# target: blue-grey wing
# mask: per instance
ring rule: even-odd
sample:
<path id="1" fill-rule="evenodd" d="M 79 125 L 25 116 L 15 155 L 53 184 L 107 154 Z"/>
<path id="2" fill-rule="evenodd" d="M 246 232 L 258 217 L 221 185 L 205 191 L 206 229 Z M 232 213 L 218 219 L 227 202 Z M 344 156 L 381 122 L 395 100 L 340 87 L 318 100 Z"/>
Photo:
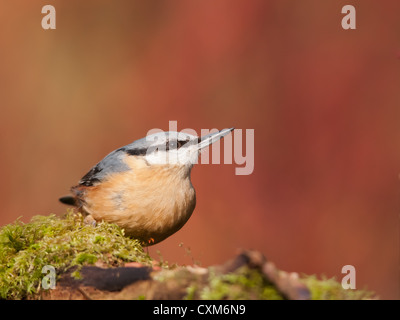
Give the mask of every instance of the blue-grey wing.
<path id="1" fill-rule="evenodd" d="M 122 160 L 127 155 L 123 147 L 119 149 L 114 151 L 109 154 L 102 160 L 97 164 L 84 176 L 83 176 L 79 182 L 79 185 L 89 186 L 93 186 L 102 181 L 110 174 L 118 172 L 121 172 L 130 170 L 129 166 Z"/>
<path id="2" fill-rule="evenodd" d="M 152 142 L 148 142 L 146 138 L 142 138 L 131 143 L 114 151 L 109 154 L 89 171 L 79 182 L 79 185 L 89 186 L 93 186 L 105 179 L 108 175 L 113 173 L 126 171 L 130 170 L 129 166 L 122 160 L 127 156 L 141 156 L 145 155 L 147 150 Z"/>

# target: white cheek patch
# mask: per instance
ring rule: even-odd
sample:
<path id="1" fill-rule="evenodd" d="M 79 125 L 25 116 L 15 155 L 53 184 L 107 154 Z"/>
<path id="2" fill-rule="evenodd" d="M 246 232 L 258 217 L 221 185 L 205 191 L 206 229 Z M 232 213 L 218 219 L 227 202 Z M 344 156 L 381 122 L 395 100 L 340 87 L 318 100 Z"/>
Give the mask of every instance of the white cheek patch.
<path id="1" fill-rule="evenodd" d="M 145 159 L 151 164 L 167 164 L 168 162 L 167 152 L 165 151 L 156 151 L 146 154 Z"/>
<path id="2" fill-rule="evenodd" d="M 198 156 L 198 152 L 196 148 L 190 147 L 186 148 L 182 147 L 182 148 L 166 151 L 159 150 L 146 154 L 145 158 L 150 164 L 179 165 L 192 165 L 197 163 Z"/>

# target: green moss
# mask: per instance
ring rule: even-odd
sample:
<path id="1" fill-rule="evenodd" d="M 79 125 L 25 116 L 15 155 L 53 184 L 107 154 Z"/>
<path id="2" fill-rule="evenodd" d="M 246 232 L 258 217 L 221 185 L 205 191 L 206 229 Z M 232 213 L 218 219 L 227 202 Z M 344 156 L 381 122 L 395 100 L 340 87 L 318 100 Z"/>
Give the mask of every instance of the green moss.
<path id="1" fill-rule="evenodd" d="M 90 264 L 94 264 L 97 260 L 98 259 L 96 255 L 83 252 L 84 253 L 79 253 L 74 260 L 73 264 L 86 264 L 84 263 Z"/>
<path id="2" fill-rule="evenodd" d="M 309 289 L 311 293 L 311 300 L 353 300 L 372 299 L 376 298 L 375 293 L 366 290 L 362 290 L 344 289 L 341 284 L 334 279 L 336 278 L 329 278 L 324 277 L 320 280 L 314 275 L 309 276 L 304 276 L 301 280 Z"/>
<path id="3" fill-rule="evenodd" d="M 82 279 L 82 277 L 79 269 L 74 271 L 71 273 L 71 275 L 74 279 L 78 280 Z"/>
<path id="4" fill-rule="evenodd" d="M 103 222 L 94 227 L 84 224 L 82 216 L 71 211 L 63 219 L 54 215 L 33 217 L 31 222 L 25 224 L 19 221 L 5 226 L 0 229 L 0 298 L 7 299 L 21 299 L 38 292 L 41 286 L 41 281 L 45 275 L 41 273 L 44 265 L 51 265 L 56 269 L 56 273 L 60 274 L 72 267 L 93 264 L 98 261 L 109 266 L 118 266 L 129 261 L 136 261 L 144 263 L 150 263 L 150 257 L 144 253 L 139 241 L 124 236 L 123 230 L 116 225 Z M 79 267 L 75 273 L 75 277 L 79 277 Z"/>
<path id="5" fill-rule="evenodd" d="M 216 275 L 211 268 L 207 286 L 200 290 L 195 286 L 188 287 L 187 292 L 186 299 L 197 299 L 195 298 L 216 300 L 227 299 L 231 300 L 242 299 L 273 300 L 281 300 L 285 298 L 276 290 L 275 286 L 268 282 L 259 270 L 251 269 L 247 267 L 243 267 L 232 273 L 221 275 Z M 333 278 L 328 279 L 325 276 L 320 279 L 313 275 L 309 276 L 302 276 L 299 280 L 305 284 L 310 290 L 312 300 L 351 300 L 376 299 L 375 293 L 367 290 L 358 290 L 344 289 L 341 284 Z"/>
<path id="6" fill-rule="evenodd" d="M 187 293 L 185 297 L 184 296 L 184 300 L 194 300 L 196 295 L 197 289 L 197 285 L 193 284 L 189 286 L 188 286 L 186 290 Z"/>
<path id="7" fill-rule="evenodd" d="M 46 216 L 36 216 L 30 222 L 25 224 L 18 220 L 14 223 L 0 228 L 0 298 L 7 299 L 15 299 L 34 298 L 41 288 L 42 279 L 48 274 L 42 272 L 42 268 L 47 265 L 54 267 L 58 276 L 66 271 L 70 271 L 73 278 L 78 279 L 82 277 L 80 271 L 82 266 L 96 264 L 112 267 L 121 266 L 126 262 L 140 262 L 151 266 L 151 258 L 145 253 L 139 241 L 126 237 L 122 229 L 115 225 L 103 222 L 94 227 L 84 224 L 82 216 L 71 211 L 63 219 L 54 215 Z M 215 272 L 213 268 L 208 268 L 208 275 L 196 275 L 182 267 L 169 266 L 159 253 L 162 270 L 153 276 L 153 280 L 161 282 L 175 281 L 176 285 L 187 289 L 185 299 L 263 299 L 272 300 L 285 298 L 276 289 L 263 275 L 260 270 L 252 269 L 245 266 L 232 273 L 222 275 Z M 346 290 L 334 279 L 323 278 L 318 280 L 316 276 L 304 276 L 299 279 L 311 290 L 311 298 L 315 300 L 328 299 L 375 299 L 374 293 L 364 290 Z M 145 295 L 139 295 L 137 299 L 145 299 Z"/>
<path id="8" fill-rule="evenodd" d="M 214 272 L 210 272 L 209 283 L 200 293 L 200 298 L 203 299 L 217 300 L 226 299 L 230 300 L 245 299 L 270 300 L 281 300 L 283 298 L 272 285 L 265 278 L 258 270 L 249 269 L 248 267 L 242 267 L 235 271 L 236 272 L 222 275 L 216 275 Z M 194 296 L 194 292 L 187 292 L 190 293 L 190 298 Z"/>

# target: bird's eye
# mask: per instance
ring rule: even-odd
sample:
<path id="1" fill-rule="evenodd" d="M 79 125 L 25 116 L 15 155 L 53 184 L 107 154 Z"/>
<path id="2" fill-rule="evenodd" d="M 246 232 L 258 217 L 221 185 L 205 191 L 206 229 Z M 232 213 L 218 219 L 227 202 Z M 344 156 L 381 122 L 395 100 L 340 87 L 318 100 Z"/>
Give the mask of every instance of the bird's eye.
<path id="1" fill-rule="evenodd" d="M 167 143 L 167 150 L 175 149 L 179 149 L 180 148 L 184 145 L 190 140 L 188 138 L 187 140 L 183 140 L 169 141 Z"/>
<path id="2" fill-rule="evenodd" d="M 170 141 L 168 142 L 167 143 L 167 150 L 176 149 L 177 147 L 177 142 L 175 141 Z"/>
<path id="3" fill-rule="evenodd" d="M 190 139 L 188 138 L 185 140 L 179 140 L 177 141 L 178 145 L 178 148 L 182 147 L 184 145 L 190 141 Z"/>

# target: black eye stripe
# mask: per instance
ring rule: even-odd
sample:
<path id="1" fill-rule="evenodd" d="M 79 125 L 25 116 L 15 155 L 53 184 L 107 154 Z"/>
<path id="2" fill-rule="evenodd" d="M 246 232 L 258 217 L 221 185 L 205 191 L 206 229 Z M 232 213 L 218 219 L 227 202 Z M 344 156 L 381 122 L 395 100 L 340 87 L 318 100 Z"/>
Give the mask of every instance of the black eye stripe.
<path id="1" fill-rule="evenodd" d="M 180 148 L 190 141 L 190 139 L 185 139 L 187 140 L 178 140 L 168 141 L 166 144 L 166 149 L 167 151 L 171 149 L 178 149 Z"/>
<path id="2" fill-rule="evenodd" d="M 147 149 L 148 148 L 139 148 L 135 149 L 125 149 L 121 151 L 125 151 L 128 155 L 135 156 L 142 156 L 146 155 Z"/>
<path id="3" fill-rule="evenodd" d="M 185 147 L 192 144 L 192 143 L 198 143 L 198 139 L 194 140 L 191 140 L 188 138 L 185 140 L 174 140 L 168 141 L 164 144 L 152 145 L 148 147 L 138 148 L 129 149 L 125 147 L 123 147 L 117 150 L 117 151 L 121 151 L 126 153 L 131 156 L 143 156 L 158 150 L 159 151 L 167 151 L 182 148 L 180 147 Z M 190 144 L 187 143 L 191 141 L 193 142 Z"/>

